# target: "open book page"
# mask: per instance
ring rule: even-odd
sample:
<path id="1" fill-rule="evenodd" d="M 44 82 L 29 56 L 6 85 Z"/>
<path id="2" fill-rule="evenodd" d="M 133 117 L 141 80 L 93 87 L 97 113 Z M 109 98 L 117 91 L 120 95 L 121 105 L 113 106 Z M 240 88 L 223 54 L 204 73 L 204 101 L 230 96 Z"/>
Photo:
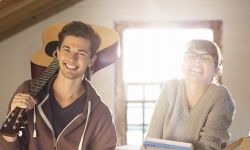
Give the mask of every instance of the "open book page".
<path id="1" fill-rule="evenodd" d="M 176 141 L 160 139 L 152 138 L 148 138 L 143 141 L 143 143 L 144 147 L 148 150 L 193 150 L 193 147 L 191 143 L 180 142 Z"/>

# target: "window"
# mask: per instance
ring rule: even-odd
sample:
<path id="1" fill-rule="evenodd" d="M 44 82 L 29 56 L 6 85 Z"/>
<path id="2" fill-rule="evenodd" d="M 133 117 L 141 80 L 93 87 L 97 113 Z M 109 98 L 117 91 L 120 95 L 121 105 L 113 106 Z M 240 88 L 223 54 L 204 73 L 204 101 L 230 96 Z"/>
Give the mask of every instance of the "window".
<path id="1" fill-rule="evenodd" d="M 213 40 L 217 37 L 214 33 L 214 30 L 207 26 L 202 27 L 202 26 L 193 27 L 167 26 L 169 25 L 155 26 L 139 26 L 137 22 L 133 27 L 130 22 L 129 26 L 124 27 L 124 22 L 116 25 L 121 37 L 121 55 L 119 63 L 117 66 L 117 79 L 119 78 L 121 83 L 116 85 L 118 89 L 122 87 L 123 97 L 119 99 L 123 101 L 122 105 L 126 105 L 121 107 L 117 105 L 116 107 L 125 109 L 121 115 L 124 115 L 123 119 L 125 119 L 124 124 L 117 124 L 118 137 L 119 139 L 119 131 L 122 131 L 120 144 L 140 145 L 148 129 L 149 125 L 156 101 L 160 93 L 161 86 L 166 80 L 177 77 L 181 75 L 181 64 L 183 51 L 185 48 L 185 43 L 192 39 L 199 38 Z M 116 124 L 118 119 L 122 116 L 116 116 Z M 116 100 L 118 105 L 119 103 L 118 98 Z"/>
<path id="2" fill-rule="evenodd" d="M 133 145 L 137 145 L 140 144 L 145 134 L 148 129 L 148 126 L 150 122 L 152 113 L 154 109 L 155 101 L 160 93 L 161 83 L 146 83 L 143 82 L 139 83 L 125 83 L 125 84 L 127 88 L 127 97 L 126 101 L 127 111 L 127 125 L 126 123 L 127 130 L 126 134 L 127 138 L 127 144 Z"/>

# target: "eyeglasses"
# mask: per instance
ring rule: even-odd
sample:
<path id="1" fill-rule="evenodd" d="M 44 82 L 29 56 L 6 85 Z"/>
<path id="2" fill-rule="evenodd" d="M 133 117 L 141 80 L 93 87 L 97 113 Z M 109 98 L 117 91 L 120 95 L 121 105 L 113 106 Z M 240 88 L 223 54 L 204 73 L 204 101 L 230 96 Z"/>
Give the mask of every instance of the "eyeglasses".
<path id="1" fill-rule="evenodd" d="M 193 52 L 186 52 L 185 55 L 185 57 L 187 60 L 194 61 L 198 59 L 202 62 L 208 64 L 212 62 L 214 62 L 214 58 L 210 55 L 206 53 L 204 54 L 200 54 Z"/>

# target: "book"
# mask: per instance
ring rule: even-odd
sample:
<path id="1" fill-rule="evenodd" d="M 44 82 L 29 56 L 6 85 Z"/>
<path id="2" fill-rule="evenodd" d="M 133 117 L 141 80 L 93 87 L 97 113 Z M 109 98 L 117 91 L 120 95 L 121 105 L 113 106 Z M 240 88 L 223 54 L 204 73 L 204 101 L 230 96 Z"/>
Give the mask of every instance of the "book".
<path id="1" fill-rule="evenodd" d="M 193 145 L 191 143 L 181 142 L 170 140 L 161 139 L 151 138 L 146 138 L 143 142 L 143 144 L 146 149 L 152 150 L 156 149 L 154 150 L 161 150 L 159 149 L 164 150 L 193 150 Z"/>

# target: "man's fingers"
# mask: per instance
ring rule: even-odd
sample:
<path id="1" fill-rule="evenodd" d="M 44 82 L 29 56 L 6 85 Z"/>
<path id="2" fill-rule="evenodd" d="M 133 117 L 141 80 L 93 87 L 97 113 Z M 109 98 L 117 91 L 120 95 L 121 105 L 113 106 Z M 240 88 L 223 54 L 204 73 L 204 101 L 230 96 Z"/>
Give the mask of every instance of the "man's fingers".
<path id="1" fill-rule="evenodd" d="M 34 107 L 37 102 L 37 100 L 36 100 L 31 96 L 29 94 L 19 93 L 15 95 L 11 105 L 11 110 L 12 110 L 17 107 L 25 108 L 30 109 L 34 108 Z"/>

